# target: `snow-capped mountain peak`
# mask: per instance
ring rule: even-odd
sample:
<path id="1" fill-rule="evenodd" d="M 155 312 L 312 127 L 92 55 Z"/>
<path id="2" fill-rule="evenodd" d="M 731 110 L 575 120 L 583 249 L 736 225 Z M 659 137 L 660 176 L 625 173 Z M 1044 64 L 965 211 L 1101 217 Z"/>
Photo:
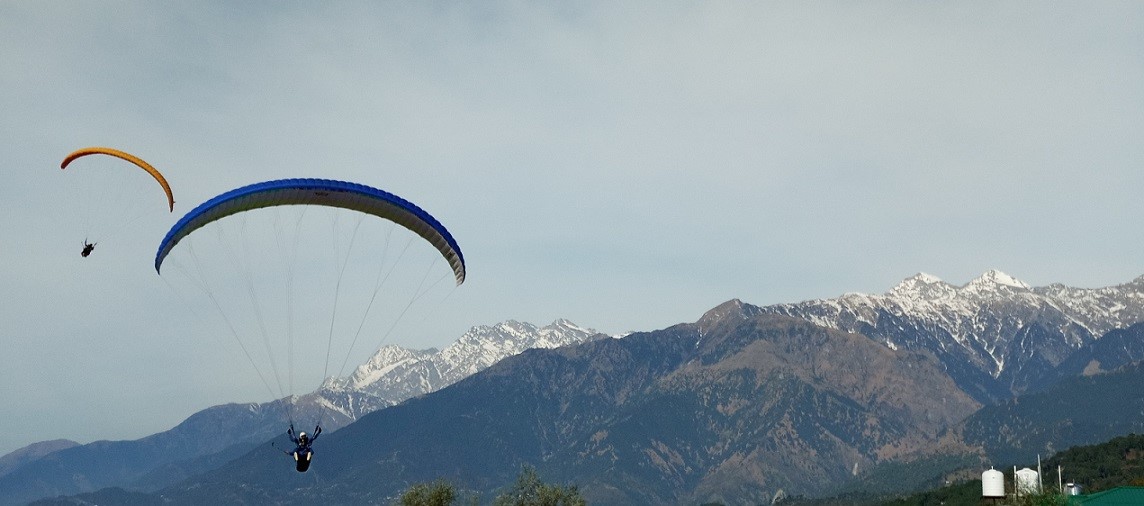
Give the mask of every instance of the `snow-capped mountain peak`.
<path id="1" fill-rule="evenodd" d="M 377 381 L 396 368 L 423 360 L 438 352 L 434 349 L 422 350 L 413 350 L 390 344 L 383 346 L 364 364 L 360 366 L 347 378 L 340 380 L 330 380 L 326 382 L 328 386 L 341 380 L 343 386 L 347 386 L 354 389 L 361 389 Z"/>
<path id="2" fill-rule="evenodd" d="M 963 377 L 970 390 L 976 389 L 985 401 L 988 396 L 1004 396 L 1022 392 L 1037 380 L 1037 374 L 1057 364 L 1072 351 L 1112 330 L 1144 321 L 1144 285 L 1139 278 L 1131 283 L 1095 289 L 1075 288 L 1057 284 L 1036 288 L 999 270 L 989 270 L 959 288 L 928 274 L 921 273 L 904 280 L 884 295 L 846 294 L 837 298 L 761 307 L 762 312 L 799 317 L 823 326 L 866 335 L 893 349 L 927 349 Z"/>
<path id="3" fill-rule="evenodd" d="M 926 273 L 919 273 L 911 277 L 905 279 L 889 291 L 886 295 L 888 296 L 908 298 L 936 299 L 949 298 L 955 295 L 955 288 L 937 277 Z"/>
<path id="4" fill-rule="evenodd" d="M 994 292 L 999 289 L 1006 289 L 1029 290 L 1033 287 L 1016 278 L 997 270 L 993 269 L 987 271 L 962 287 L 962 290 L 972 293 L 987 293 Z"/>
<path id="5" fill-rule="evenodd" d="M 338 401 L 329 409 L 340 413 L 351 419 L 374 410 L 404 401 L 409 398 L 438 390 L 490 366 L 503 359 L 532 348 L 554 348 L 606 337 L 591 329 L 580 327 L 565 319 L 558 319 L 549 325 L 539 328 L 532 324 L 510 320 L 491 326 L 475 326 L 444 349 L 413 350 L 394 345 L 383 346 L 365 363 L 360 366 L 348 377 L 328 379 L 320 391 L 322 395 Z"/>

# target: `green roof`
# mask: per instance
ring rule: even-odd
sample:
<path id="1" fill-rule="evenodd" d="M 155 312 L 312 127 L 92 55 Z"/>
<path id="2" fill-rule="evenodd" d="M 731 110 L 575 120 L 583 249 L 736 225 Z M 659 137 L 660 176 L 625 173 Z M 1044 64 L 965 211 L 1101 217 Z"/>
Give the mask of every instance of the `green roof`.
<path id="1" fill-rule="evenodd" d="M 1144 487 L 1129 487 L 1119 487 L 1108 490 L 1086 495 L 1074 496 L 1070 498 L 1070 505 L 1099 506 L 1135 506 L 1144 505 Z"/>

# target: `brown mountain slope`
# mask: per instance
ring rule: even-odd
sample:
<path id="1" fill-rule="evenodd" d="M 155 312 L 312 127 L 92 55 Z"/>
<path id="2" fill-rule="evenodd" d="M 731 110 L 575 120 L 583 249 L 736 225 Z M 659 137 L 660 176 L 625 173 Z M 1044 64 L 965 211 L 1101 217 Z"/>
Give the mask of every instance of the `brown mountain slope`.
<path id="1" fill-rule="evenodd" d="M 734 301 L 713 309 L 697 323 L 550 350 L 532 350 L 503 361 L 448 388 L 366 416 L 322 440 L 321 453 L 301 488 L 271 452 L 255 452 L 217 471 L 162 492 L 173 505 L 252 500 L 283 502 L 384 502 L 409 484 L 444 478 L 464 490 L 490 495 L 514 478 L 523 464 L 535 466 L 548 482 L 577 484 L 589 502 L 604 504 L 691 504 L 714 500 L 729 504 L 767 503 L 778 493 L 813 495 L 823 493 L 871 465 L 917 449 L 979 406 L 955 385 L 932 355 L 886 348 L 866 337 L 827 329 L 795 318 L 747 313 Z"/>

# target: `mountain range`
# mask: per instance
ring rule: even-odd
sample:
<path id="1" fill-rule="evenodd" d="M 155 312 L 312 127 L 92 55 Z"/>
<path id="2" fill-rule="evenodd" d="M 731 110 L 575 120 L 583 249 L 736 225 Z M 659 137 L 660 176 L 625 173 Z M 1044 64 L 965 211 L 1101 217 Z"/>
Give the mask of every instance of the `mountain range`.
<path id="1" fill-rule="evenodd" d="M 997 270 L 991 270 L 964 285 L 956 286 L 924 273 L 909 277 L 883 295 L 849 294 L 833 299 L 759 307 L 756 311 L 798 317 L 825 327 L 863 334 L 893 349 L 923 349 L 935 353 L 961 388 L 983 403 L 992 403 L 1056 381 L 1066 373 L 1057 369 L 1073 353 L 1108 332 L 1144 320 L 1144 275 L 1126 284 L 1094 289 L 1077 288 L 1056 284 L 1036 288 Z"/>
<path id="2" fill-rule="evenodd" d="M 733 301 L 713 309 L 697 323 L 554 349 L 535 349 L 504 360 L 445 389 L 363 417 L 323 441 L 321 458 L 303 478 L 284 472 L 281 458 L 268 452 L 251 452 L 223 467 L 160 491 L 165 501 L 175 504 L 253 502 L 379 503 L 391 500 L 410 484 L 444 478 L 483 494 L 492 494 L 499 485 L 510 483 L 523 464 L 530 464 L 554 481 L 576 483 L 589 502 L 615 504 L 667 504 L 681 502 L 769 502 L 779 489 L 805 494 L 824 482 L 843 479 L 876 462 L 922 448 L 936 439 L 941 430 L 974 412 L 981 405 L 959 390 L 930 353 L 891 350 L 860 335 L 826 329 L 795 318 L 761 314 L 748 317 L 741 302 Z"/>
<path id="3" fill-rule="evenodd" d="M 284 433 L 288 417 L 306 423 L 320 422 L 327 431 L 338 430 L 362 415 L 445 387 L 504 358 L 534 347 L 555 347 L 608 338 L 590 329 L 581 328 L 563 319 L 543 327 L 512 321 L 490 326 L 474 327 L 444 349 L 411 350 L 392 345 L 385 346 L 347 378 L 327 380 L 315 393 L 264 403 L 231 404 L 207 408 L 167 431 L 133 441 L 99 441 L 88 444 L 39 443 L 0 458 L 0 505 L 19 504 L 38 498 L 74 494 L 115 486 L 149 492 L 220 465 Z"/>
<path id="4" fill-rule="evenodd" d="M 33 498 L 116 485 L 136 490 L 160 490 L 164 502 L 183 503 L 244 500 L 359 502 L 389 499 L 409 484 L 443 477 L 484 495 L 511 481 L 523 464 L 533 465 L 550 478 L 576 484 L 594 501 L 608 503 L 768 502 L 781 494 L 818 494 L 882 464 L 908 461 L 926 453 L 971 453 L 988 460 L 987 443 L 961 421 L 1028 392 L 1033 396 L 1077 375 L 1109 372 L 1144 357 L 1135 323 L 1144 319 L 1144 277 L 1108 288 L 1032 287 L 999 271 L 991 271 L 959 287 L 925 274 L 913 275 L 883 295 L 846 294 L 837 298 L 760 307 L 733 300 L 711 309 L 697 322 L 614 339 L 560 320 L 543 330 L 517 322 L 475 328 L 443 352 L 384 348 L 347 378 L 329 380 L 318 392 L 293 401 L 347 427 L 322 439 L 321 459 L 304 475 L 283 472 L 282 455 L 261 447 L 281 428 L 281 406 L 258 406 L 265 411 L 279 410 L 277 426 L 251 420 L 250 438 L 213 455 L 210 449 L 189 450 L 182 461 L 141 464 L 134 480 L 93 480 L 94 471 L 75 474 L 67 490 L 33 492 Z M 71 469 L 85 445 L 53 452 L 0 476 L 0 490 L 51 474 L 41 466 L 56 461 L 54 470 Z M 550 348 L 519 352 L 530 338 Z"/>

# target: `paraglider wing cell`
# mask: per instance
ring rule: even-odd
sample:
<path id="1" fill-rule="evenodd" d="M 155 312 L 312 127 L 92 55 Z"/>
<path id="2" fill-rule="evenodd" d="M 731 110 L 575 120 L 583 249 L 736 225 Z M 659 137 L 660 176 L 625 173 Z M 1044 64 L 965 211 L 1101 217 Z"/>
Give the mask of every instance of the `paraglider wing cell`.
<path id="1" fill-rule="evenodd" d="M 415 233 L 433 245 L 447 261 L 453 270 L 458 286 L 465 280 L 465 267 L 462 253 L 448 230 L 429 214 L 414 204 L 388 192 L 356 183 L 322 179 L 285 179 L 253 184 L 224 193 L 196 207 L 175 224 L 160 244 L 155 261 L 155 268 L 158 273 L 165 258 L 181 240 L 196 230 L 212 222 L 237 213 L 260 208 L 288 205 L 315 205 L 349 209 L 376 216 L 396 223 Z"/>

